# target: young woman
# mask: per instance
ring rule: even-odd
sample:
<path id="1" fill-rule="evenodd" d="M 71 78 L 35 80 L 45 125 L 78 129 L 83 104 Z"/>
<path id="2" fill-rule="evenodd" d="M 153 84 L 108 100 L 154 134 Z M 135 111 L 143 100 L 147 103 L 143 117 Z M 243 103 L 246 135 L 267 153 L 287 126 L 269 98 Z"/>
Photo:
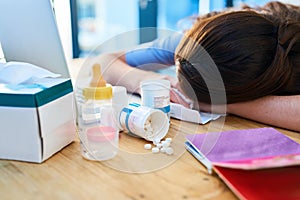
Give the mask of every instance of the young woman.
<path id="1" fill-rule="evenodd" d="M 224 105 L 226 105 L 227 113 L 236 115 L 268 124 L 297 131 L 300 131 L 300 82 L 300 7 L 274 2 L 270 2 L 263 7 L 254 9 L 249 7 L 245 7 L 238 11 L 226 11 L 218 13 L 212 13 L 203 17 L 199 17 L 191 29 L 182 34 L 176 33 L 166 38 L 161 38 L 130 51 L 101 55 L 97 58 L 104 68 L 104 76 L 109 83 L 127 86 L 128 91 L 139 93 L 139 83 L 146 79 L 171 79 L 172 87 L 177 89 L 198 104 L 194 104 L 196 109 L 215 112 L 224 112 Z M 177 65 L 177 78 L 166 76 L 153 72 L 152 70 L 169 66 Z M 170 100 L 184 104 L 186 103 L 172 90 Z"/>

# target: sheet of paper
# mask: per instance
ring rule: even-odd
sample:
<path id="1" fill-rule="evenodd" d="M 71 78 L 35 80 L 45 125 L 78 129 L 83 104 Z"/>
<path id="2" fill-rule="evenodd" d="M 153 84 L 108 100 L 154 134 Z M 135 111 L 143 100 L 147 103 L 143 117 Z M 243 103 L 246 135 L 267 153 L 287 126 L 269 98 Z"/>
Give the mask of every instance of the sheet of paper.
<path id="1" fill-rule="evenodd" d="M 207 113 L 203 112 L 199 112 L 199 111 L 187 108 L 179 104 L 173 103 L 171 103 L 170 116 L 173 118 L 178 119 L 184 121 L 201 124 L 205 124 L 213 120 L 215 120 L 226 115 L 221 114 Z"/>

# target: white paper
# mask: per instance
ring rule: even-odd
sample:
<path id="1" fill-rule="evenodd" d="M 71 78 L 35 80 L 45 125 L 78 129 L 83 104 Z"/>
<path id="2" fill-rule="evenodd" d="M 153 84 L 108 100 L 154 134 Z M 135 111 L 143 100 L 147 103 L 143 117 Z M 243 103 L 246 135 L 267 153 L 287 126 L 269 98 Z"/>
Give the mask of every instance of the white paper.
<path id="1" fill-rule="evenodd" d="M 175 118 L 184 121 L 201 124 L 205 124 L 209 122 L 210 121 L 215 120 L 223 116 L 226 116 L 223 114 L 216 114 L 212 113 L 200 112 L 199 111 L 187 108 L 180 104 L 172 103 L 171 104 L 170 116 L 173 118 Z"/>

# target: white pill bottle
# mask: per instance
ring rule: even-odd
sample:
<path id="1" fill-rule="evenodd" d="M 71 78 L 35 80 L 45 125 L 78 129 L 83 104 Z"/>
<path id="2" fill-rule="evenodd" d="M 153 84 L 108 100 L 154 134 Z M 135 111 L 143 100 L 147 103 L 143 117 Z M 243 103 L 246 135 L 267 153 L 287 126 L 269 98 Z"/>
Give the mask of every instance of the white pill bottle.
<path id="1" fill-rule="evenodd" d="M 131 103 L 121 110 L 119 117 L 119 121 L 124 130 L 128 132 L 129 134 L 143 138 L 149 141 L 155 141 L 160 140 L 165 137 L 168 132 L 169 128 L 169 120 L 165 113 L 160 110 L 151 108 L 135 103 Z"/>
<path id="2" fill-rule="evenodd" d="M 142 106 L 146 106 L 152 108 L 158 109 L 162 111 L 167 115 L 168 119 L 170 119 L 170 81 L 168 80 L 163 80 L 157 79 L 159 80 L 150 80 L 142 81 L 140 85 L 141 91 Z"/>

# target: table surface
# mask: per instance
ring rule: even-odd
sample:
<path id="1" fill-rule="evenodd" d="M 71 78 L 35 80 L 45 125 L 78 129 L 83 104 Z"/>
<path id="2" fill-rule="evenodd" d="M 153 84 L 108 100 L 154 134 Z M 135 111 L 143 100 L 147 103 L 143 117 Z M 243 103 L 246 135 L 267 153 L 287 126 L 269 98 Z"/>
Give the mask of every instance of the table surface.
<path id="1" fill-rule="evenodd" d="M 151 199 L 238 199 L 216 174 L 209 175 L 204 167 L 188 152 L 184 149 L 184 136 L 188 134 L 203 133 L 215 131 L 220 131 L 255 128 L 268 126 L 256 122 L 229 115 L 204 125 L 195 124 L 172 119 L 169 131 L 167 137 L 173 138 L 172 146 L 174 149 L 174 154 L 169 156 L 165 154 L 152 154 L 149 150 L 145 150 L 143 146 L 148 142 L 142 139 L 136 138 L 124 133 L 120 133 L 120 141 L 119 154 L 111 160 L 103 162 L 91 161 L 84 159 L 80 153 L 80 144 L 78 139 L 63 149 L 41 164 L 23 162 L 6 160 L 0 160 L 0 193 L 1 199 L 120 199 L 140 200 Z M 292 131 L 276 128 L 278 130 L 299 143 L 300 143 L 300 134 Z M 72 64 L 71 78 L 74 79 L 79 71 L 81 62 L 77 61 Z"/>

